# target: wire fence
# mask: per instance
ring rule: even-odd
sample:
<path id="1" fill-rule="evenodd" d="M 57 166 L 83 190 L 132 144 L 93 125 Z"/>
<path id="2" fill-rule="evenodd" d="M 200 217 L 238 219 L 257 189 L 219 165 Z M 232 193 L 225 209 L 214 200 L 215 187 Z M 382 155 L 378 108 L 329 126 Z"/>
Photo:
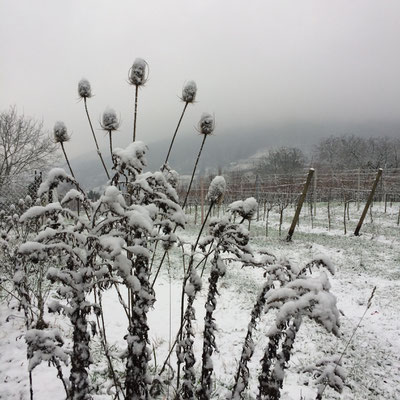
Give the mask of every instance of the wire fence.
<path id="1" fill-rule="evenodd" d="M 302 191 L 307 174 L 307 169 L 294 174 L 257 174 L 252 171 L 237 171 L 224 174 L 227 184 L 227 188 L 223 203 L 228 204 L 237 200 L 242 200 L 249 197 L 253 197 L 261 204 L 291 204 L 296 202 Z M 376 176 L 377 171 L 356 169 L 358 170 L 328 171 L 315 171 L 312 184 L 305 200 L 311 203 L 335 201 L 364 203 L 367 199 Z M 42 174 L 36 171 L 31 174 L 8 176 L 0 176 L 0 210 L 8 211 L 11 206 L 28 195 L 35 201 L 38 187 L 42 181 Z M 375 192 L 374 201 L 381 201 L 387 203 L 400 202 L 400 169 L 385 169 Z M 209 184 L 214 176 L 195 177 L 187 202 L 188 205 L 198 205 L 208 202 L 206 198 Z M 181 178 L 177 188 L 181 199 L 185 197 L 189 184 L 188 179 Z"/>
<path id="2" fill-rule="evenodd" d="M 295 174 L 282 174 L 262 175 L 247 171 L 224 174 L 227 184 L 227 188 L 224 202 L 228 203 L 241 199 L 253 197 L 261 203 L 266 202 L 295 202 L 301 193 L 305 182 L 308 171 L 305 170 Z M 307 195 L 307 201 L 311 202 L 344 201 L 365 202 L 369 195 L 378 171 L 366 170 L 322 171 L 315 170 L 313 181 Z M 374 201 L 393 202 L 400 202 L 400 169 L 388 169 L 383 172 L 374 196 Z M 188 199 L 187 204 L 199 204 L 206 200 L 207 190 L 213 176 L 197 177 L 192 186 Z M 180 196 L 184 196 L 188 188 L 188 180 L 181 180 L 178 190 Z"/>

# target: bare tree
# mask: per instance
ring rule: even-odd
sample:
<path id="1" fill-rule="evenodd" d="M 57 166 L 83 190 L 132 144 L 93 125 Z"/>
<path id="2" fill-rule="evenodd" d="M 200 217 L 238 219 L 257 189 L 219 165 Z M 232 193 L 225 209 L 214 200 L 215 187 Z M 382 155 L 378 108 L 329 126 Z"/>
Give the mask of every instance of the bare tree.
<path id="1" fill-rule="evenodd" d="M 257 166 L 258 172 L 266 174 L 292 174 L 298 172 L 304 168 L 306 163 L 306 157 L 300 149 L 292 147 L 281 147 L 274 150 L 270 150 L 267 156 L 261 158 Z"/>
<path id="2" fill-rule="evenodd" d="M 43 129 L 43 122 L 35 120 L 22 114 L 18 115 L 17 110 L 15 106 L 11 106 L 9 110 L 0 113 L 0 188 L 7 177 L 16 175 L 36 169 L 42 169 L 54 160 L 54 156 L 56 149 L 56 145 L 48 134 Z"/>

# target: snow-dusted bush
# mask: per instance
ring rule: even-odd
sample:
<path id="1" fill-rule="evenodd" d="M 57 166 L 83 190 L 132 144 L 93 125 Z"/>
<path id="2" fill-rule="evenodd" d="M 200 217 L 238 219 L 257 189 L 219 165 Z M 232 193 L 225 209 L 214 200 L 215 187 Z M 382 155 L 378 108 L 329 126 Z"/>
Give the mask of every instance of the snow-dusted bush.
<path id="1" fill-rule="evenodd" d="M 120 127 L 116 112 L 109 110 L 103 114 L 101 125 L 109 134 L 113 173 L 97 201 L 90 200 L 75 178 L 59 168 L 51 170 L 37 192 L 43 202 L 25 209 L 16 217 L 12 216 L 7 221 L 17 221 L 22 230 L 36 227 L 15 251 L 14 283 L 20 292 L 21 303 L 27 311 L 29 298 L 25 298 L 26 264 L 45 265 L 52 259 L 53 265 L 43 270 L 47 278 L 55 287 L 51 300 L 46 303 L 50 312 L 63 314 L 70 321 L 73 337 L 64 339 L 71 344 L 71 352 L 62 350 L 64 340 L 59 333 L 51 329 L 39 331 L 29 323 L 26 336 L 31 371 L 42 361 L 50 361 L 60 371 L 60 362 L 71 364 L 69 382 L 62 378 L 67 395 L 72 400 L 91 398 L 93 389 L 90 377 L 90 366 L 92 362 L 92 337 L 97 331 L 107 366 L 108 392 L 113 398 L 146 399 L 157 396 L 172 385 L 177 398 L 207 400 L 211 398 L 216 380 L 213 365 L 213 353 L 217 349 L 215 311 L 218 305 L 218 286 L 230 263 L 265 269 L 265 282 L 253 308 L 237 371 L 228 397 L 239 399 L 245 396 L 251 373 L 248 364 L 254 352 L 253 331 L 265 312 L 275 313 L 275 322 L 265 334 L 269 340 L 260 366 L 258 399 L 278 399 L 297 333 L 305 317 L 312 319 L 334 334 L 338 334 L 338 312 L 325 271 L 309 273 L 318 266 L 333 271 L 331 264 L 322 255 L 302 268 L 268 254 L 256 255 L 251 247 L 249 232 L 243 223 L 254 218 L 258 205 L 254 198 L 232 203 L 221 218 L 210 218 L 212 210 L 223 198 L 226 188 L 225 178 L 218 176 L 211 182 L 208 193 L 209 209 L 195 241 L 186 246 L 178 228 L 185 228 L 186 219 L 176 191 L 177 175 L 165 162 L 161 171 L 145 172 L 147 147 L 143 142 L 135 141 L 136 123 L 134 129 L 134 141 L 125 148 L 112 148 L 111 132 Z M 181 324 L 176 340 L 177 367 L 173 367 L 168 355 L 161 370 L 153 373 L 149 367 L 150 359 L 148 313 L 157 298 L 154 285 L 166 255 L 177 244 L 183 249 L 183 266 Z M 101 295 L 107 290 L 115 290 L 127 318 L 126 345 L 120 357 L 125 364 L 117 366 L 108 342 Z M 193 321 L 196 313 L 194 302 L 205 283 L 197 258 L 200 253 L 205 264 L 211 254 L 203 334 L 202 354 L 195 354 Z M 137 58 L 129 73 L 129 82 L 137 87 L 146 83 L 147 63 Z M 197 128 L 204 136 L 192 175 L 192 182 L 206 137 L 213 133 L 215 126 L 214 116 L 203 114 Z M 193 82 L 188 82 L 181 97 L 186 104 L 194 101 L 197 87 Z M 87 81 L 80 81 L 78 90 L 85 103 L 92 93 Z M 162 245 L 163 256 L 158 270 L 151 269 L 158 242 Z M 67 182 L 71 188 L 61 200 L 57 196 L 57 186 Z M 177 375 L 176 384 L 163 376 L 166 365 Z M 79 214 L 69 206 L 78 201 L 84 211 Z M 2 244 L 7 248 L 7 231 L 2 233 Z M 58 142 L 63 143 L 63 131 L 60 126 Z M 201 372 L 197 374 L 196 359 Z M 182 380 L 179 371 L 183 363 Z"/>

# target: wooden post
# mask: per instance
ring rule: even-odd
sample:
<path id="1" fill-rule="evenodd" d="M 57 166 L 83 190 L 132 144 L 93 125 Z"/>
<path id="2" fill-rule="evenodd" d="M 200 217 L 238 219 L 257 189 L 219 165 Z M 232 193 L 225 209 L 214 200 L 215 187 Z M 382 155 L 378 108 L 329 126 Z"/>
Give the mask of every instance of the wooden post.
<path id="1" fill-rule="evenodd" d="M 303 191 L 299 199 L 295 214 L 292 221 L 288 234 L 286 238 L 286 241 L 291 241 L 297 222 L 305 199 L 314 173 L 314 169 L 312 167 L 309 171 L 306 182 L 303 188 Z"/>
<path id="2" fill-rule="evenodd" d="M 313 216 L 316 217 L 316 213 L 317 197 L 317 172 L 316 170 L 314 174 L 313 189 L 313 197 L 314 209 Z"/>
<path id="3" fill-rule="evenodd" d="M 359 233 L 363 223 L 365 217 L 367 213 L 374 196 L 379 180 L 381 177 L 382 173 L 382 169 L 380 168 L 377 173 L 376 178 L 373 185 L 366 204 L 355 231 L 354 234 L 355 236 L 359 236 Z"/>
<path id="4" fill-rule="evenodd" d="M 255 182 L 256 190 L 257 211 L 257 223 L 259 220 L 260 215 L 259 212 L 259 188 L 260 184 L 259 180 L 259 176 L 257 173 Z"/>

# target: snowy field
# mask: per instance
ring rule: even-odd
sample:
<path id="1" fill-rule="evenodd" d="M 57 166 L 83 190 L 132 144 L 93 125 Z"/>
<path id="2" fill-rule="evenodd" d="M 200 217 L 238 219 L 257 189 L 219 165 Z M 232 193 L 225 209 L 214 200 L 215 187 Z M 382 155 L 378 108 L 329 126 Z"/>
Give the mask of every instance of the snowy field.
<path id="1" fill-rule="evenodd" d="M 305 369 L 323 357 L 341 354 L 365 311 L 372 289 L 377 286 L 372 303 L 343 356 L 343 364 L 347 374 L 346 386 L 342 394 L 338 394 L 328 387 L 323 395 L 327 399 L 400 399 L 400 229 L 397 224 L 398 204 L 389 205 L 385 214 L 382 205 L 374 204 L 371 218 L 368 214 L 360 238 L 352 235 L 362 208 L 358 212 L 355 204 L 351 204 L 350 219 L 347 223 L 347 235 L 343 234 L 343 207 L 337 204 L 332 210 L 332 227 L 328 232 L 326 206 L 319 203 L 312 227 L 308 211 L 304 211 L 291 244 L 284 241 L 294 209 L 286 209 L 282 237 L 278 235 L 278 214 L 270 213 L 269 236 L 265 238 L 265 222 L 253 220 L 251 226 L 252 245 L 255 250 L 265 248 L 277 257 L 285 257 L 295 264 L 304 265 L 317 254 L 326 254 L 334 264 L 337 273 L 330 279 L 341 315 L 341 334 L 339 338 L 327 333 L 313 322 L 305 320 L 296 339 L 293 355 L 285 377 L 282 400 L 316 399 L 316 391 L 313 378 Z M 215 317 L 218 328 L 216 339 L 219 352 L 213 354 L 216 384 L 214 398 L 224 398 L 232 383 L 250 316 L 250 312 L 263 282 L 263 271 L 253 268 L 243 268 L 231 262 L 224 278 L 220 280 L 218 301 Z M 179 310 L 182 274 L 181 267 L 181 252 L 175 248 L 170 255 L 169 265 L 165 264 L 156 285 L 157 302 L 150 314 L 150 346 L 154 349 L 150 372 L 160 368 L 179 327 Z M 12 300 L 7 304 L 3 301 L 0 307 L 0 399 L 29 399 L 29 378 L 27 367 L 23 315 L 15 308 L 16 302 Z M 109 340 L 116 354 L 125 347 L 126 319 L 115 293 L 110 290 L 104 295 L 105 321 Z M 60 400 L 65 398 L 62 384 L 56 377 L 57 372 L 43 363 L 33 371 L 33 386 L 36 400 Z M 250 366 L 251 388 L 247 395 L 249 399 L 256 398 L 257 389 L 257 371 L 267 339 L 265 335 L 272 321 L 269 315 L 261 319 L 254 339 L 256 347 Z M 91 378 L 96 390 L 95 399 L 109 399 L 104 381 L 105 365 L 97 335 L 92 346 L 94 362 L 90 369 Z M 196 299 L 195 352 L 197 360 L 201 357 L 204 304 L 208 285 L 204 283 L 201 295 Z M 60 328 L 66 338 L 71 328 L 64 317 L 51 314 L 45 317 L 51 325 Z M 190 225 L 180 236 L 190 242 L 196 237 L 199 227 L 193 224 L 193 215 L 189 215 Z M 162 253 L 158 251 L 155 266 Z M 174 352 L 170 363 L 174 366 Z M 203 279 L 208 275 L 208 266 Z"/>

